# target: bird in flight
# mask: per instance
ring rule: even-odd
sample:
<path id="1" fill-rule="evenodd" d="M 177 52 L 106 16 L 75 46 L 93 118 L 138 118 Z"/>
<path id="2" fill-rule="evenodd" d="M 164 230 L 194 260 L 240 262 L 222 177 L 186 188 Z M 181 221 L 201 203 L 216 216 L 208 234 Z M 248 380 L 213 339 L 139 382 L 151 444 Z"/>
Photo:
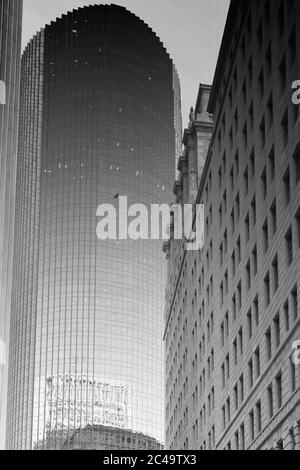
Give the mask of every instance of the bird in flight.
<path id="1" fill-rule="evenodd" d="M 117 200 L 118 198 L 119 200 L 119 194 L 116 194 L 113 199 Z"/>

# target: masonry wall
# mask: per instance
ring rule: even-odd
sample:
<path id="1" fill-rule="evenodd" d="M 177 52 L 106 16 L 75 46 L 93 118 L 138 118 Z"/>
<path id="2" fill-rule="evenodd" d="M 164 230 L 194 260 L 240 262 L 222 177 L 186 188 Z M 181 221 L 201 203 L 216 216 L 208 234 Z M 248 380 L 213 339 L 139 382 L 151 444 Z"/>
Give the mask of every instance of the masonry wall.
<path id="1" fill-rule="evenodd" d="M 201 252 L 189 253 L 174 243 L 171 249 L 166 317 L 167 381 L 167 443 L 169 449 L 300 449 L 299 434 L 300 372 L 292 360 L 294 342 L 300 339 L 299 293 L 300 289 L 300 130 L 299 107 L 292 104 L 292 82 L 300 78 L 300 60 L 297 51 L 300 46 L 299 1 L 265 1 L 256 2 L 232 2 L 208 110 L 214 113 L 214 132 L 199 188 L 198 201 L 205 204 L 205 246 Z"/>

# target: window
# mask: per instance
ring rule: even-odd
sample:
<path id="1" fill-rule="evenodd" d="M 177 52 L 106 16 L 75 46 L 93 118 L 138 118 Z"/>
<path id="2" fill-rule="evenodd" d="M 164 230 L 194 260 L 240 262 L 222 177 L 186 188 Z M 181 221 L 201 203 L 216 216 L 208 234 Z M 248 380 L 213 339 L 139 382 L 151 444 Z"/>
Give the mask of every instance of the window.
<path id="1" fill-rule="evenodd" d="M 238 130 L 238 109 L 236 109 L 234 116 L 235 131 L 237 134 Z"/>
<path id="2" fill-rule="evenodd" d="M 225 295 L 227 295 L 229 290 L 229 286 L 228 275 L 228 271 L 226 271 L 225 276 Z"/>
<path id="3" fill-rule="evenodd" d="M 244 146 L 245 150 L 247 148 L 248 140 L 248 135 L 247 124 L 247 120 L 246 122 L 243 129 L 243 134 Z"/>
<path id="4" fill-rule="evenodd" d="M 272 127 L 274 118 L 274 114 L 273 99 L 273 95 L 271 94 L 268 101 L 267 105 L 268 115 L 268 122 L 269 130 Z"/>
<path id="5" fill-rule="evenodd" d="M 281 438 L 277 443 L 277 450 L 279 451 L 283 451 L 284 449 L 283 441 Z"/>
<path id="6" fill-rule="evenodd" d="M 221 325 L 221 346 L 224 347 L 225 341 L 225 336 L 224 325 L 224 321 Z"/>
<path id="7" fill-rule="evenodd" d="M 233 344 L 234 356 L 234 363 L 236 367 L 238 360 L 237 344 L 237 340 L 235 340 Z"/>
<path id="8" fill-rule="evenodd" d="M 270 181 L 274 181 L 273 180 L 275 176 L 275 158 L 274 147 L 273 146 L 268 158 L 269 173 Z"/>
<path id="9" fill-rule="evenodd" d="M 245 232 L 246 242 L 247 244 L 250 238 L 250 224 L 249 213 L 246 217 L 245 222 Z"/>
<path id="10" fill-rule="evenodd" d="M 265 336 L 266 340 L 266 351 L 268 362 L 271 359 L 272 355 L 272 346 L 271 333 L 271 329 L 269 329 L 266 334 Z"/>
<path id="11" fill-rule="evenodd" d="M 235 219 L 234 210 L 232 210 L 231 215 L 231 227 L 232 235 L 234 234 L 235 230 Z"/>
<path id="12" fill-rule="evenodd" d="M 263 118 L 261 123 L 260 126 L 260 137 L 261 147 L 263 148 L 265 145 L 266 135 L 265 118 Z"/>
<path id="13" fill-rule="evenodd" d="M 288 301 L 286 301 L 283 308 L 285 323 L 285 327 L 287 332 L 288 332 L 290 327 L 289 312 L 289 305 Z"/>
<path id="14" fill-rule="evenodd" d="M 291 294 L 292 307 L 293 311 L 294 320 L 296 320 L 298 316 L 298 293 L 297 286 L 295 286 Z"/>
<path id="15" fill-rule="evenodd" d="M 269 245 L 268 230 L 268 220 L 266 219 L 264 224 L 263 227 L 263 238 L 264 252 L 266 253 L 268 250 Z"/>
<path id="16" fill-rule="evenodd" d="M 291 67 L 292 67 L 296 59 L 297 42 L 296 35 L 296 31 L 295 26 L 294 26 L 290 35 L 289 40 L 289 55 L 290 63 Z"/>
<path id="17" fill-rule="evenodd" d="M 221 369 L 222 379 L 222 387 L 224 388 L 226 384 L 225 369 L 225 365 L 223 364 Z"/>
<path id="18" fill-rule="evenodd" d="M 252 180 L 255 174 L 255 157 L 254 152 L 253 150 L 250 156 L 250 163 L 251 175 Z"/>
<path id="19" fill-rule="evenodd" d="M 279 68 L 279 75 L 280 93 L 282 94 L 285 88 L 286 84 L 286 80 L 287 76 L 286 71 L 286 59 L 284 55 Z"/>
<path id="20" fill-rule="evenodd" d="M 223 430 L 226 428 L 226 417 L 225 410 L 225 406 L 223 406 L 222 409 L 222 416 Z"/>
<path id="21" fill-rule="evenodd" d="M 268 407 L 269 414 L 269 418 L 272 419 L 273 417 L 274 411 L 273 394 L 273 388 L 272 384 L 268 387 L 267 391 Z"/>
<path id="22" fill-rule="evenodd" d="M 297 238 L 298 248 L 300 248 L 300 207 L 296 215 L 296 222 Z"/>
<path id="23" fill-rule="evenodd" d="M 2 80 L 0 80 L 0 105 L 5 105 L 6 103 L 6 83 Z"/>
<path id="24" fill-rule="evenodd" d="M 247 167 L 244 174 L 244 179 L 245 191 L 245 195 L 246 197 L 249 191 L 249 176 L 248 167 Z"/>
<path id="25" fill-rule="evenodd" d="M 273 261 L 272 265 L 273 283 L 273 289 L 274 293 L 277 292 L 279 285 L 279 279 L 278 262 L 278 257 L 277 255 Z"/>
<path id="26" fill-rule="evenodd" d="M 262 429 L 262 417 L 261 402 L 259 401 L 256 405 L 256 417 L 257 429 L 257 433 L 260 433 Z"/>
<path id="27" fill-rule="evenodd" d="M 227 380 L 231 379 L 230 378 L 230 359 L 229 355 L 227 355 L 226 360 L 226 364 Z"/>
<path id="28" fill-rule="evenodd" d="M 256 198 L 254 197 L 251 204 L 252 214 L 252 218 L 253 228 L 256 224 Z"/>
<path id="29" fill-rule="evenodd" d="M 274 236 L 277 230 L 277 212 L 276 199 L 275 199 L 271 207 L 270 212 L 271 216 L 271 220 L 272 236 Z"/>
<path id="30" fill-rule="evenodd" d="M 230 108 L 232 108 L 232 87 L 230 87 L 229 94 L 228 93 L 229 101 Z"/>
<path id="31" fill-rule="evenodd" d="M 234 388 L 234 401 L 235 411 L 237 411 L 239 406 L 238 397 L 238 388 L 237 384 Z"/>
<path id="32" fill-rule="evenodd" d="M 235 251 L 234 251 L 231 258 L 232 264 L 231 262 L 232 266 L 232 275 L 233 279 L 235 277 L 236 269 L 235 255 Z"/>
<path id="33" fill-rule="evenodd" d="M 230 149 L 231 148 L 232 150 L 233 144 L 233 131 L 231 127 L 229 134 Z"/>
<path id="34" fill-rule="evenodd" d="M 268 74 L 270 74 L 272 69 L 272 52 L 271 45 L 270 43 L 267 49 L 266 54 L 266 56 L 265 54 L 267 68 Z"/>
<path id="35" fill-rule="evenodd" d="M 232 299 L 232 303 L 233 317 L 233 321 L 235 321 L 237 317 L 237 308 L 236 295 L 234 295 Z"/>
<path id="36" fill-rule="evenodd" d="M 240 282 L 237 289 L 237 305 L 238 311 L 240 311 L 242 307 L 242 289 L 241 282 Z"/>
<path id="37" fill-rule="evenodd" d="M 231 192 L 233 192 L 234 188 L 234 177 L 233 166 L 230 172 L 231 189 Z"/>
<path id="38" fill-rule="evenodd" d="M 281 123 L 283 140 L 284 144 L 284 147 L 286 147 L 288 143 L 289 133 L 289 127 L 288 112 L 286 111 L 282 119 Z"/>
<path id="39" fill-rule="evenodd" d="M 243 374 L 242 374 L 239 380 L 240 399 L 240 402 L 243 403 L 244 399 L 244 378 Z"/>
<path id="40" fill-rule="evenodd" d="M 258 379 L 259 378 L 261 373 L 260 364 L 260 350 L 258 347 L 254 354 L 255 360 L 255 365 L 256 379 Z"/>
<path id="41" fill-rule="evenodd" d="M 259 49 L 261 49 L 263 44 L 263 27 L 262 22 L 260 22 L 257 32 L 258 45 Z"/>
<path id="42" fill-rule="evenodd" d="M 251 359 L 248 364 L 248 370 L 249 384 L 250 390 L 253 386 L 254 381 L 253 372 L 253 363 L 252 359 Z"/>
<path id="43" fill-rule="evenodd" d="M 230 423 L 231 419 L 231 413 L 230 398 L 228 398 L 226 403 L 227 417 L 227 422 Z"/>
<path id="44" fill-rule="evenodd" d="M 235 449 L 238 450 L 239 450 L 239 433 L 238 430 L 235 434 L 235 439 L 234 437 L 235 443 Z"/>
<path id="45" fill-rule="evenodd" d="M 227 338 L 229 335 L 229 316 L 228 311 L 225 316 L 225 332 Z"/>
<path id="46" fill-rule="evenodd" d="M 252 101 L 250 106 L 249 109 L 248 113 L 249 115 L 250 128 L 251 132 L 253 130 L 254 122 L 254 116 L 253 101 Z M 251 64 L 252 66 L 252 61 Z"/>
<path id="47" fill-rule="evenodd" d="M 267 196 L 267 176 L 266 167 L 263 171 L 261 178 L 262 186 L 262 191 L 263 199 L 265 200 Z"/>
<path id="48" fill-rule="evenodd" d="M 290 172 L 289 168 L 288 168 L 283 179 L 285 196 L 285 200 L 286 206 L 290 203 L 291 195 L 291 187 L 290 176 Z"/>
<path id="49" fill-rule="evenodd" d="M 258 264 L 257 249 L 256 244 L 252 252 L 252 256 L 253 272 L 254 276 L 256 276 L 258 271 Z"/>
<path id="50" fill-rule="evenodd" d="M 251 339 L 253 334 L 252 316 L 252 313 L 251 308 L 247 315 L 247 324 L 248 334 L 248 338 Z"/>
<path id="51" fill-rule="evenodd" d="M 239 342 L 239 348 L 240 356 L 244 355 L 243 354 L 243 348 L 244 350 L 243 341 L 243 332 L 242 327 L 239 331 L 239 336 L 238 334 Z"/>
<path id="52" fill-rule="evenodd" d="M 265 298 L 265 304 L 267 308 L 270 304 L 270 278 L 269 273 L 268 273 L 264 280 L 264 284 Z"/>
<path id="53" fill-rule="evenodd" d="M 240 237 L 238 237 L 237 244 L 237 263 L 240 264 L 241 260 L 241 241 Z"/>
<path id="54" fill-rule="evenodd" d="M 228 249 L 228 242 L 227 229 L 224 234 L 224 252 L 226 256 Z"/>
<path id="55" fill-rule="evenodd" d="M 259 308 L 259 303 L 258 296 L 256 296 L 256 297 L 253 304 L 254 310 L 254 316 L 256 324 L 256 326 L 258 326 L 260 321 Z"/>
<path id="56" fill-rule="evenodd" d="M 252 31 L 252 23 L 251 12 L 248 17 L 247 24 L 247 29 L 248 39 L 251 39 Z"/>
<path id="57" fill-rule="evenodd" d="M 291 357 L 290 359 L 290 380 L 292 394 L 296 389 L 296 366 L 293 361 Z"/>
<path id="58" fill-rule="evenodd" d="M 277 376 L 275 380 L 276 384 L 276 393 L 277 405 L 277 409 L 280 409 L 282 406 L 282 376 L 281 371 Z"/>
<path id="59" fill-rule="evenodd" d="M 235 157 L 235 172 L 237 178 L 239 175 L 239 154 L 237 153 Z"/>
<path id="60" fill-rule="evenodd" d="M 245 427 L 243 423 L 240 428 L 240 446 L 241 450 L 245 450 Z"/>
<path id="61" fill-rule="evenodd" d="M 211 441 L 212 449 L 215 449 L 215 428 L 213 425 L 211 433 L 212 438 Z"/>
<path id="62" fill-rule="evenodd" d="M 246 278 L 247 290 L 249 290 L 251 286 L 251 275 L 250 262 L 249 260 L 246 266 Z"/>
<path id="63" fill-rule="evenodd" d="M 245 104 L 247 100 L 247 88 L 246 81 L 245 79 L 242 86 L 242 90 L 244 103 Z"/>
<path id="64" fill-rule="evenodd" d="M 264 95 L 264 72 L 262 68 L 260 75 L 259 76 L 259 87 L 260 97 L 262 98 Z"/>
<path id="65" fill-rule="evenodd" d="M 274 319 L 274 330 L 275 342 L 276 348 L 278 348 L 280 344 L 280 317 L 278 313 Z"/>
<path id="66" fill-rule="evenodd" d="M 223 210 L 224 214 L 226 214 L 227 210 L 227 194 L 225 190 L 223 197 L 223 207 L 224 205 Z"/>
<path id="67" fill-rule="evenodd" d="M 285 24 L 285 13 L 284 0 L 282 0 L 279 8 L 277 17 L 278 21 L 278 32 L 280 37 L 284 34 Z"/>
<path id="68" fill-rule="evenodd" d="M 293 124 L 295 125 L 298 120 L 299 116 L 299 106 L 294 105 L 293 108 Z"/>
<path id="69" fill-rule="evenodd" d="M 300 181 L 300 147 L 299 147 L 293 156 L 294 165 L 296 181 L 296 185 L 298 185 Z"/>
<path id="70" fill-rule="evenodd" d="M 290 228 L 287 233 L 285 237 L 286 253 L 286 261 L 288 266 L 290 266 L 292 264 L 293 260 L 293 241 L 292 228 Z"/>
<path id="71" fill-rule="evenodd" d="M 224 152 L 223 159 L 222 158 L 223 168 L 223 172 L 225 176 L 227 169 L 227 165 L 226 152 Z M 225 131 L 225 115 L 224 117 L 224 133 Z"/>
<path id="72" fill-rule="evenodd" d="M 251 441 L 253 441 L 255 437 L 254 419 L 254 413 L 252 410 L 249 415 L 250 434 Z"/>

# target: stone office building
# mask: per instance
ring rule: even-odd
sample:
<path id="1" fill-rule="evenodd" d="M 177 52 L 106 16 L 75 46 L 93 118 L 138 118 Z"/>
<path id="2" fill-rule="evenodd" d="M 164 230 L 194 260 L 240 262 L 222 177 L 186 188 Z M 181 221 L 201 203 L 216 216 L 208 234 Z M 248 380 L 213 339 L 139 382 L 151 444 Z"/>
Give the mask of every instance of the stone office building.
<path id="1" fill-rule="evenodd" d="M 166 440 L 168 449 L 240 449 L 300 449 L 300 368 L 296 360 L 295 348 L 300 338 L 300 117 L 299 107 L 292 103 L 292 83 L 300 77 L 300 58 L 297 52 L 300 46 L 300 5 L 298 1 L 273 0 L 246 2 L 232 0 L 208 105 L 208 112 L 214 115 L 214 126 L 204 168 L 196 170 L 198 192 L 194 202 L 205 204 L 205 242 L 202 251 L 186 252 L 183 243 L 172 241 L 165 245 L 169 266 L 166 305 L 165 345 L 166 349 Z M 190 148 L 185 133 L 185 155 L 179 162 L 180 177 L 175 187 L 178 201 L 189 202 L 193 199 L 193 173 L 189 171 Z M 197 111 L 192 114 L 188 132 L 197 127 Z"/>

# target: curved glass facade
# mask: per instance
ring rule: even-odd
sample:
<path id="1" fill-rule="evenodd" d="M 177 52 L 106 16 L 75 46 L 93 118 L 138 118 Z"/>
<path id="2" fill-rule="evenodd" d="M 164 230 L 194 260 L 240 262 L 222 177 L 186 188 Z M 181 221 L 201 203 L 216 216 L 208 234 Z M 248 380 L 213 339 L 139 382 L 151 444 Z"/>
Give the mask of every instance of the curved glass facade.
<path id="1" fill-rule="evenodd" d="M 92 6 L 68 13 L 36 35 L 27 46 L 22 61 L 20 132 L 18 163 L 14 273 L 15 287 L 13 294 L 7 443 L 9 448 L 61 448 L 76 433 L 80 441 L 80 430 L 92 426 L 116 427 L 149 436 L 162 444 L 164 437 L 163 315 L 165 268 L 160 241 L 99 241 L 96 236 L 97 208 L 102 203 L 118 204 L 117 194 L 128 197 L 128 204 L 142 203 L 148 206 L 153 203 L 171 202 L 175 160 L 180 151 L 181 119 L 179 82 L 173 64 L 161 42 L 145 23 L 121 6 Z"/>
<path id="2" fill-rule="evenodd" d="M 21 29 L 23 0 L 0 0 L 0 293 L 0 416 L 0 449 L 4 448 L 5 440 L 6 405 L 8 366 L 8 352 L 11 293 L 12 281 L 13 242 L 14 206 L 17 155 L 17 141 L 20 69 Z"/>

